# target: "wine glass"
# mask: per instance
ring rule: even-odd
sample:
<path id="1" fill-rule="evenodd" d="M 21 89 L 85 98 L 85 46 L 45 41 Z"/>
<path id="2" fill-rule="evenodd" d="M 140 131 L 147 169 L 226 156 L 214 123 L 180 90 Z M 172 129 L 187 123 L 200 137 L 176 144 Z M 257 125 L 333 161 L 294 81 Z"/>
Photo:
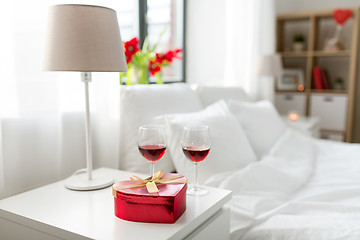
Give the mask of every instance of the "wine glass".
<path id="1" fill-rule="evenodd" d="M 138 139 L 138 148 L 143 157 L 150 162 L 150 176 L 154 176 L 154 168 L 155 162 L 159 160 L 164 154 L 166 149 L 166 143 L 165 130 L 164 126 L 160 125 L 144 125 L 139 128 Z"/>
<path id="2" fill-rule="evenodd" d="M 208 190 L 200 187 L 197 184 L 198 168 L 198 164 L 202 161 L 208 156 L 210 149 L 210 141 L 209 130 L 208 126 L 203 125 L 203 126 L 188 127 L 184 127 L 183 131 L 182 140 L 182 149 L 185 156 L 194 163 L 194 169 L 195 179 L 193 188 L 189 189 L 187 193 L 194 196 L 199 196 L 207 194 Z"/>

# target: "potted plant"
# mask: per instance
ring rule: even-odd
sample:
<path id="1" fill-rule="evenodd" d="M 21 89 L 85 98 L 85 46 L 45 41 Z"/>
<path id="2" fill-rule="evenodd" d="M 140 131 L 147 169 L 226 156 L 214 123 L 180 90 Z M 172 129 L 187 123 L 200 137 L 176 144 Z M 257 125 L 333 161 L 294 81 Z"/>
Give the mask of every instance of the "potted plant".
<path id="1" fill-rule="evenodd" d="M 296 52 L 304 51 L 305 47 L 305 39 L 304 35 L 300 34 L 296 34 L 295 36 L 294 34 L 293 41 L 293 50 Z"/>
<path id="2" fill-rule="evenodd" d="M 149 84 L 149 75 L 156 77 L 156 83 L 159 84 L 163 83 L 162 78 L 161 72 L 163 67 L 170 65 L 175 59 L 183 59 L 179 55 L 183 50 L 177 48 L 163 53 L 155 52 L 158 42 L 150 49 L 148 39 L 146 36 L 142 49 L 139 45 L 139 40 L 136 36 L 130 40 L 124 43 L 124 49 L 127 63 L 128 73 L 120 73 L 120 84 L 124 84 L 128 85 L 135 84 Z"/>
<path id="3" fill-rule="evenodd" d="M 344 82 L 343 78 L 339 77 L 338 76 L 335 80 L 334 89 L 337 90 L 344 90 Z"/>

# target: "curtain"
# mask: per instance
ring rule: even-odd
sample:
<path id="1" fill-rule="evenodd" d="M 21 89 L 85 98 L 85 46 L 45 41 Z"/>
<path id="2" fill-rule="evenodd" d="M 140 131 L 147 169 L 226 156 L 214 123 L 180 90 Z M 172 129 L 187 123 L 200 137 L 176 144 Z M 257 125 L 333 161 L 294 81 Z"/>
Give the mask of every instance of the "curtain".
<path id="1" fill-rule="evenodd" d="M 52 72 L 44 72 L 41 69 L 42 53 L 48 6 L 56 3 L 45 0 L 30 1 L 22 0 L 13 1 L 5 1 L 0 9 L 0 25 L 2 32 L 0 40 L 0 112 L 0 199 L 15 194 L 68 177 L 75 171 L 86 166 L 85 155 L 85 101 L 84 86 L 80 79 L 80 73 Z M 93 156 L 94 168 L 102 167 L 119 168 L 118 154 L 119 87 L 119 73 L 94 73 L 90 87 L 90 100 L 93 141 Z M 86 2 L 92 4 L 101 4 L 97 2 Z"/>
<path id="2" fill-rule="evenodd" d="M 2 144 L 1 127 L 1 121 L 0 124 L 0 193 L 3 193 L 4 191 L 4 179 L 3 162 Z M 1 195 L 0 198 L 1 200 Z"/>
<path id="3" fill-rule="evenodd" d="M 244 0 L 240 1 L 236 0 L 226 0 L 226 24 L 225 35 L 226 39 L 225 50 L 225 65 L 223 86 L 242 86 L 253 100 L 267 99 L 272 101 L 274 92 L 273 79 L 268 77 L 259 77 L 256 73 L 259 60 L 262 55 L 269 55 L 275 53 L 275 13 L 273 0 Z"/>

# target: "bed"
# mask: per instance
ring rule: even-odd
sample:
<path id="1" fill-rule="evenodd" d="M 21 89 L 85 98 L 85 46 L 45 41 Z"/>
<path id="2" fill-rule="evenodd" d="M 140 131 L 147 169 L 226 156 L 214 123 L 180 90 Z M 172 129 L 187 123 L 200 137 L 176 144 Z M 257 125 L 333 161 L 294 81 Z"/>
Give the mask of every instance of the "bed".
<path id="1" fill-rule="evenodd" d="M 244 168 L 236 171 L 219 174 L 209 179 L 206 184 L 218 187 L 233 190 L 233 198 L 228 205 L 231 209 L 231 239 L 238 239 L 360 239 L 360 166 L 359 162 L 360 156 L 360 148 L 357 144 L 338 143 L 310 138 L 288 129 L 268 154 L 259 161 L 248 165 Z"/>
<path id="2" fill-rule="evenodd" d="M 181 154 L 180 139 L 182 126 L 191 123 L 205 123 L 209 125 L 212 142 L 211 152 L 208 157 L 200 166 L 199 179 L 205 185 L 233 190 L 233 198 L 227 206 L 231 209 L 231 239 L 360 239 L 360 145 L 321 140 L 307 136 L 286 127 L 273 105 L 267 101 L 251 102 L 241 89 L 205 88 L 190 89 L 187 85 L 175 86 L 128 88 L 121 94 L 127 116 L 126 129 L 136 131 L 139 124 L 148 123 L 164 124 L 167 130 L 167 156 L 159 161 L 158 168 L 183 173 L 192 181 L 192 164 Z M 135 140 L 127 137 L 123 147 L 127 150 L 121 161 L 132 161 L 122 165 L 132 171 L 147 172 L 148 168 L 144 160 L 138 157 Z M 156 93 L 151 95 L 153 89 Z M 147 98 L 149 93 L 151 98 Z"/>

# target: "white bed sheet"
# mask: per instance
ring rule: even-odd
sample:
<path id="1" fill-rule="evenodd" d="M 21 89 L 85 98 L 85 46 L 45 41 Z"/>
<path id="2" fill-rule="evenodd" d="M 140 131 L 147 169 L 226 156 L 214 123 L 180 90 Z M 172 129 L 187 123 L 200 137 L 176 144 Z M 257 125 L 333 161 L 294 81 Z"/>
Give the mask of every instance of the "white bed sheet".
<path id="1" fill-rule="evenodd" d="M 207 185 L 229 189 L 233 191 L 233 198 L 228 205 L 231 209 L 231 239 L 285 239 L 289 240 L 308 239 L 360 239 L 360 145 L 356 144 L 338 143 L 310 138 L 289 129 L 274 146 L 269 154 L 260 161 L 249 165 L 245 168 L 238 171 L 219 174 L 206 181 Z"/>

